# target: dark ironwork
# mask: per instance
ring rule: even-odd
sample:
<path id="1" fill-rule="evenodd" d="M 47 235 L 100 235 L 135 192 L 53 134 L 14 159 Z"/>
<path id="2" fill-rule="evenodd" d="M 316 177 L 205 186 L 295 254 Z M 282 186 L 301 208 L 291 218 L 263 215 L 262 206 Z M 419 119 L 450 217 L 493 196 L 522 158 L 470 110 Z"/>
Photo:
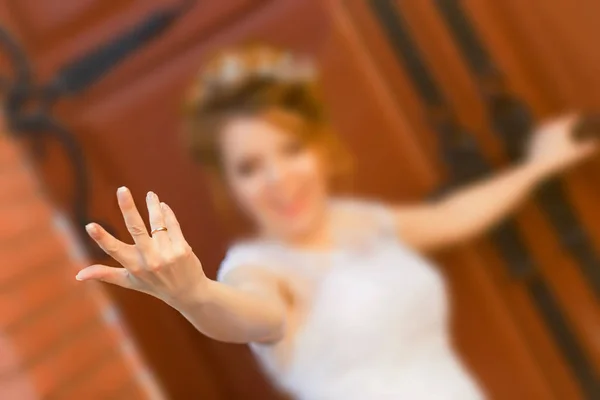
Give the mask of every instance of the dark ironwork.
<path id="1" fill-rule="evenodd" d="M 44 139 L 53 139 L 61 145 L 72 168 L 75 189 L 72 207 L 72 216 L 79 233 L 83 233 L 83 226 L 90 221 L 88 209 L 90 188 L 84 152 L 79 142 L 66 125 L 52 115 L 52 109 L 55 103 L 64 97 L 78 94 L 97 82 L 135 52 L 156 38 L 162 33 L 196 1 L 182 2 L 176 6 L 165 8 L 152 13 L 130 29 L 123 31 L 107 42 L 88 52 L 79 58 L 65 64 L 48 83 L 39 85 L 34 80 L 35 76 L 28 58 L 19 44 L 7 29 L 0 26 L 0 44 L 11 64 L 12 76 L 0 76 L 0 86 L 4 99 L 4 110 L 6 122 L 10 133 L 21 138 L 32 139 L 38 150 L 43 148 Z M 98 255 L 98 247 L 85 240 L 89 250 Z"/>
<path id="2" fill-rule="evenodd" d="M 472 135 L 460 125 L 450 105 L 437 86 L 417 47 L 412 38 L 404 20 L 393 0 L 370 0 L 371 7 L 396 55 L 405 68 L 425 106 L 428 120 L 437 136 L 439 148 L 448 171 L 450 184 L 444 190 L 456 188 L 473 182 L 489 175 L 492 171 Z M 534 259 L 529 252 L 514 220 L 508 219 L 491 231 L 490 236 L 512 277 L 522 281 L 553 338 L 578 380 L 583 391 L 590 398 L 598 398 L 598 386 L 592 371 L 591 365 L 571 329 L 569 323 L 551 289 L 544 280 Z M 584 124 L 580 125 L 578 132 L 595 133 L 594 119 L 586 119 Z M 512 109 L 513 125 L 507 124 L 507 130 L 525 119 L 520 110 Z M 519 136 L 519 148 L 513 151 L 521 151 L 521 144 L 524 136 Z M 491 70 L 489 74 L 497 74 L 496 70 Z M 497 123 L 505 123 L 499 117 Z M 482 63 L 479 59 L 473 62 Z"/>
<path id="3" fill-rule="evenodd" d="M 496 66 L 478 37 L 458 0 L 436 0 L 437 7 L 454 37 L 461 53 L 478 85 L 482 97 L 487 108 L 492 127 L 502 141 L 510 161 L 519 161 L 523 159 L 525 146 L 535 125 L 535 120 L 527 104 L 510 91 L 504 76 Z M 572 207 L 563 184 L 559 178 L 555 178 L 541 185 L 535 197 L 546 217 L 551 223 L 563 246 L 571 255 L 587 279 L 597 297 L 600 293 L 600 260 L 588 235 Z"/>

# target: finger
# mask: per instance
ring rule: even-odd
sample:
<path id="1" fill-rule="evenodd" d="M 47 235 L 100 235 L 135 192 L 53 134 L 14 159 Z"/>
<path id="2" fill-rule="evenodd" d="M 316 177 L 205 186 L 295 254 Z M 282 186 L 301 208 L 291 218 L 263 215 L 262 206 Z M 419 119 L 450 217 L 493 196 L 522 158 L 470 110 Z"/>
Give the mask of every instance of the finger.
<path id="1" fill-rule="evenodd" d="M 128 230 L 134 241 L 139 249 L 143 254 L 149 252 L 152 246 L 151 238 L 148 234 L 145 224 L 135 205 L 131 192 L 125 187 L 120 187 L 117 192 L 118 203 Z"/>
<path id="2" fill-rule="evenodd" d="M 580 113 L 578 112 L 572 111 L 567 113 L 544 120 L 542 120 L 538 126 L 537 132 L 543 134 L 549 131 L 558 131 L 563 134 L 569 134 L 572 130 L 575 125 L 580 118 Z"/>
<path id="3" fill-rule="evenodd" d="M 184 249 L 187 247 L 187 243 L 184 237 L 179 223 L 173 211 L 164 201 L 161 205 L 161 207 L 163 214 L 166 228 L 167 227 L 170 239 L 173 246 L 179 249 Z"/>
<path id="4" fill-rule="evenodd" d="M 75 278 L 80 281 L 95 280 L 104 282 L 130 289 L 134 288 L 130 279 L 128 271 L 123 268 L 115 268 L 103 265 L 93 265 L 79 271 Z"/>
<path id="5" fill-rule="evenodd" d="M 561 122 L 564 129 L 564 133 L 572 139 L 574 138 L 573 133 L 577 126 L 580 122 L 582 116 L 580 112 L 574 112 L 574 111 L 567 114 L 562 118 Z"/>
<path id="6" fill-rule="evenodd" d="M 151 235 L 153 239 L 157 244 L 159 249 L 165 250 L 169 248 L 171 244 L 168 232 L 168 227 L 166 227 L 158 196 L 152 192 L 148 192 L 146 200 L 149 213 L 149 217 L 152 234 Z M 162 228 L 167 228 L 167 232 L 163 230 L 159 231 L 154 231 Z"/>
<path id="7" fill-rule="evenodd" d="M 570 111 L 563 116 L 563 121 L 569 126 L 577 122 L 581 117 L 581 113 L 578 111 Z"/>
<path id="8" fill-rule="evenodd" d="M 109 233 L 101 226 L 95 223 L 90 223 L 85 227 L 88 234 L 98 245 L 103 251 L 125 267 L 130 266 L 137 262 L 138 256 L 134 246 L 124 243 L 117 239 Z"/>

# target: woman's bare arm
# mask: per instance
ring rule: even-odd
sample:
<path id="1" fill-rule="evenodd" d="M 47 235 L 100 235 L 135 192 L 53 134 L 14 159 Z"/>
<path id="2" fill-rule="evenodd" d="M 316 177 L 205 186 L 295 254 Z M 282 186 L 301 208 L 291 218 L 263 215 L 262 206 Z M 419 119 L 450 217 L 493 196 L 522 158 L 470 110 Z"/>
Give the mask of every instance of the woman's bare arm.
<path id="1" fill-rule="evenodd" d="M 280 296 L 276 280 L 258 270 L 244 268 L 239 271 L 231 271 L 227 278 L 227 284 L 213 281 L 205 276 L 200 262 L 184 239 L 181 229 L 173 211 L 158 199 L 154 193 L 148 193 L 147 200 L 151 229 L 167 227 L 150 236 L 127 188 L 121 188 L 116 195 L 127 227 L 135 243 L 131 245 L 119 241 L 97 224 L 89 224 L 86 228 L 89 234 L 105 252 L 121 264 L 124 268 L 115 268 L 103 265 L 92 265 L 77 273 L 77 280 L 98 280 L 149 294 L 164 301 L 178 310 L 203 333 L 217 340 L 240 343 L 255 342 L 273 342 L 282 338 L 285 322 L 285 305 Z"/>
<path id="2" fill-rule="evenodd" d="M 480 234 L 501 220 L 521 203 L 541 179 L 542 173 L 532 165 L 524 165 L 511 169 L 482 182 L 463 188 L 458 192 L 435 204 L 410 207 L 397 207 L 395 211 L 397 231 L 402 240 L 412 247 L 424 251 L 431 251 L 468 240 Z"/>
<path id="3" fill-rule="evenodd" d="M 597 146 L 595 142 L 581 142 L 573 139 L 571 132 L 576 119 L 573 115 L 554 120 L 541 127 L 534 136 L 527 160 L 522 163 L 488 179 L 465 187 L 434 204 L 397 207 L 395 212 L 398 234 L 402 240 L 417 249 L 425 251 L 433 250 L 462 242 L 482 233 L 500 221 L 516 208 L 540 183 L 554 175 L 561 172 L 587 158 L 596 152 Z"/>
<path id="4" fill-rule="evenodd" d="M 277 280 L 269 274 L 258 269 L 241 268 L 238 270 L 230 272 L 223 282 L 210 281 L 206 287 L 198 288 L 198 293 L 179 303 L 176 307 L 199 331 L 212 338 L 221 341 L 235 343 L 271 343 L 279 341 L 285 333 L 287 304 L 283 301 Z"/>

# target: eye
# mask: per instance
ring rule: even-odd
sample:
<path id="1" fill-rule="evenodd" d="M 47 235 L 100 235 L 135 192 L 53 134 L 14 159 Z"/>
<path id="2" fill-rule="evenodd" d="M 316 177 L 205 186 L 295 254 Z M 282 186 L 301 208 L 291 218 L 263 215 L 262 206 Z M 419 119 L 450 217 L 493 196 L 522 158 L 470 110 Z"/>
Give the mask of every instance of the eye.
<path id="1" fill-rule="evenodd" d="M 236 174 L 242 177 L 249 177 L 255 174 L 260 167 L 260 163 L 258 159 L 250 158 L 243 160 L 237 164 L 236 169 Z"/>
<path id="2" fill-rule="evenodd" d="M 290 140 L 284 144 L 283 149 L 284 154 L 291 156 L 297 155 L 303 152 L 306 148 L 305 143 L 299 140 Z"/>

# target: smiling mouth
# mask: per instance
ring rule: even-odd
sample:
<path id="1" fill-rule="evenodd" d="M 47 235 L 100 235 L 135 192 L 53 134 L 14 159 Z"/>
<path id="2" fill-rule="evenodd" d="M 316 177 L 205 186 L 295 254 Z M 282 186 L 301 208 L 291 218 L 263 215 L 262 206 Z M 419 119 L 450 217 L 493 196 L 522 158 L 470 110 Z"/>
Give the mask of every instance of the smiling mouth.
<path id="1" fill-rule="evenodd" d="M 276 209 L 279 214 L 286 218 L 292 218 L 296 217 L 301 214 L 305 207 L 306 203 L 306 196 L 305 191 L 300 191 L 298 195 L 294 196 L 293 199 L 282 204 L 281 203 L 276 206 Z"/>

